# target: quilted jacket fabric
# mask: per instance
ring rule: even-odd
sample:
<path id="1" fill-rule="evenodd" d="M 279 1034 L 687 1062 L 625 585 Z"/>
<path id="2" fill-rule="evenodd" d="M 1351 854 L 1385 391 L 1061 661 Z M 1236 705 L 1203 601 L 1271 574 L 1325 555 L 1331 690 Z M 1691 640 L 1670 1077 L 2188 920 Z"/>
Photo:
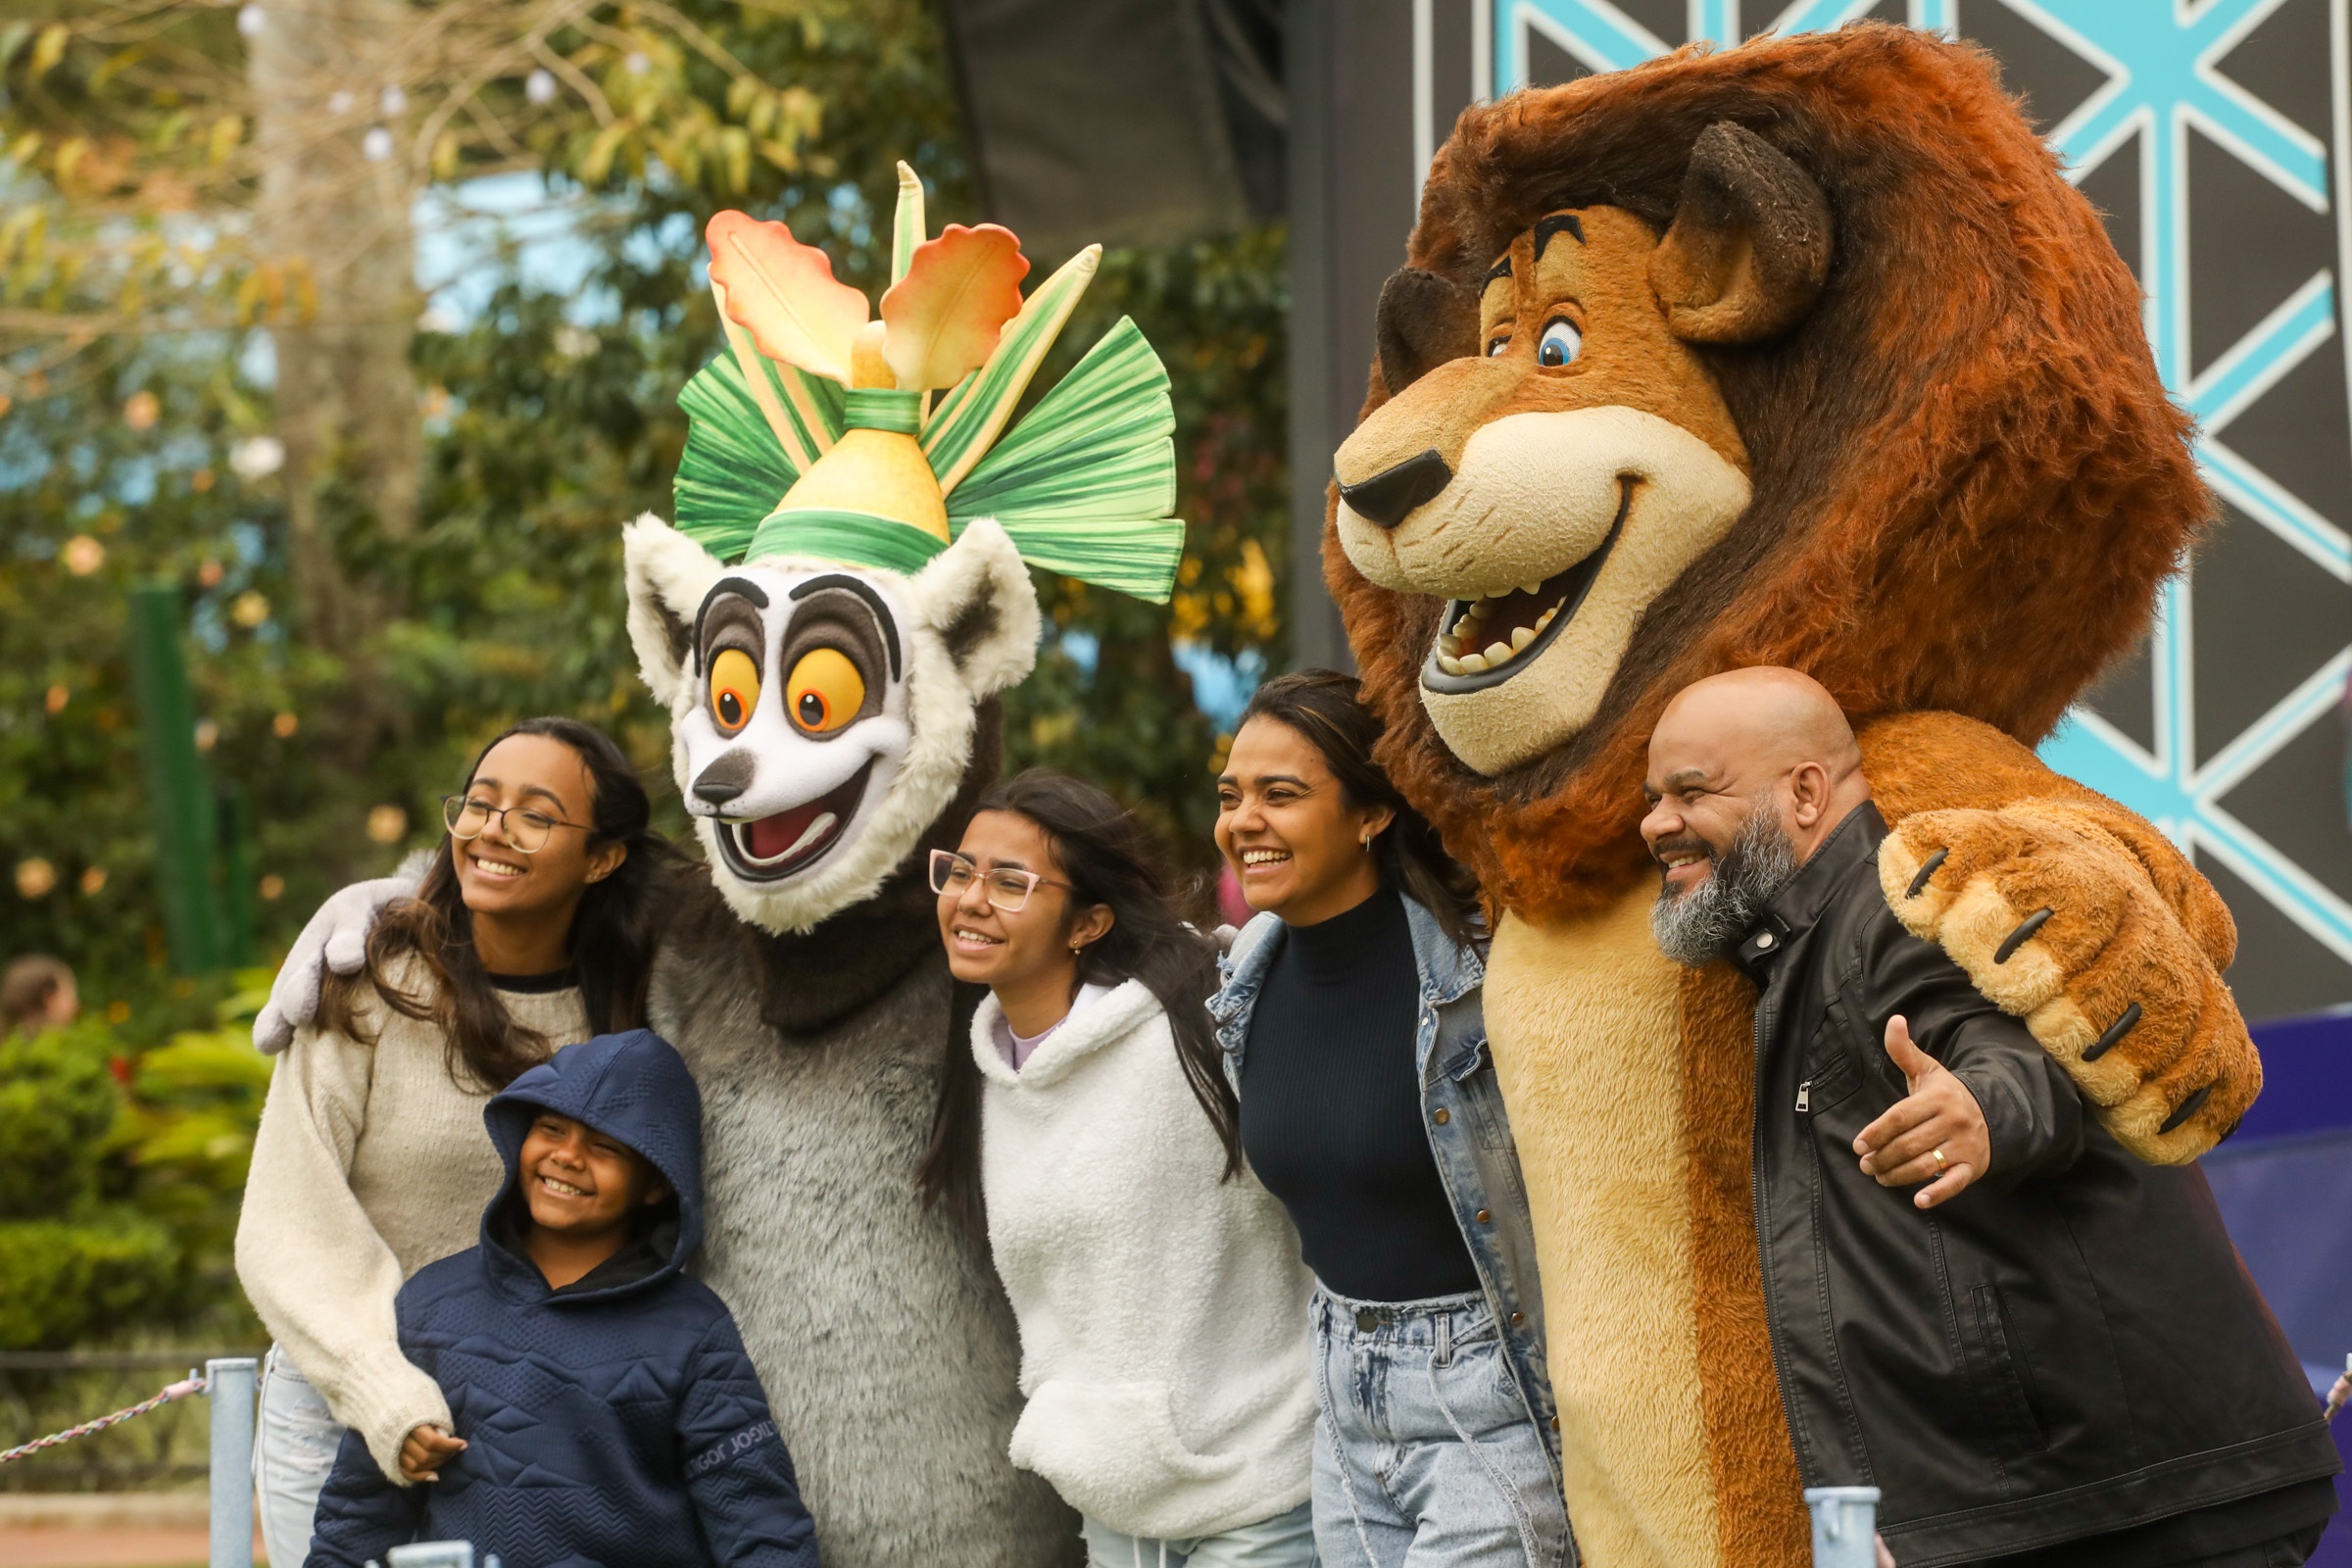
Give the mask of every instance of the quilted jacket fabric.
<path id="1" fill-rule="evenodd" d="M 487 1104 L 484 1116 L 508 1178 L 484 1217 L 481 1245 L 420 1269 L 397 1297 L 399 1341 L 406 1354 L 442 1386 L 466 1448 L 428 1485 L 389 1484 L 357 1435 L 347 1436 L 319 1503 L 308 1568 L 358 1568 L 407 1541 L 463 1540 L 517 1568 L 816 1568 L 812 1524 L 756 1374 L 725 1303 L 683 1270 L 702 1235 L 701 1110 L 698 1090 L 674 1050 L 649 1031 L 637 1030 L 573 1045 L 523 1075 Z M 658 1250 L 629 1250 L 572 1286 L 556 1292 L 511 1240 L 522 1203 L 516 1166 L 524 1132 L 540 1107 L 574 1118 L 643 1152 L 677 1192 L 677 1218 L 652 1233 Z"/>

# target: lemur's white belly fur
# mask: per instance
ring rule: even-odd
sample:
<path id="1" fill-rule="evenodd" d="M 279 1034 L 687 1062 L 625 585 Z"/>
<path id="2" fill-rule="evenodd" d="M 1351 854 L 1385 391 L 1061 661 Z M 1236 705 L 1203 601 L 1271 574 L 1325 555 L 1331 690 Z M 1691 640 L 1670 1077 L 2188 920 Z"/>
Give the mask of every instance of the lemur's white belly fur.
<path id="1" fill-rule="evenodd" d="M 1566 1502 L 1584 1560 L 1593 1568 L 1725 1568 L 1700 1394 L 1690 1188 L 1686 1137 L 1678 969 L 1658 953 L 1648 922 L 1653 889 L 1645 883 L 1597 914 L 1536 926 L 1506 913 L 1495 932 L 1485 991 L 1486 1020 L 1529 1192 L 1544 1297 L 1549 1367 L 1560 1415 Z"/>
<path id="2" fill-rule="evenodd" d="M 982 1245 L 959 1237 L 941 1214 L 923 1212 L 911 1180 L 928 1133 L 951 1021 L 945 960 L 926 956 L 887 993 L 813 1042 L 783 1037 L 760 1019 L 747 943 L 733 929 L 711 944 L 665 942 L 656 973 L 651 1021 L 686 1057 L 703 1095 L 709 1224 L 698 1271 L 731 1306 L 791 1453 L 827 1568 L 892 1568 L 950 1562 L 974 1568 L 1038 1568 L 1070 1560 L 1077 1519 L 1039 1478 L 1013 1470 L 1004 1454 L 1018 1407 L 1016 1330 Z"/>

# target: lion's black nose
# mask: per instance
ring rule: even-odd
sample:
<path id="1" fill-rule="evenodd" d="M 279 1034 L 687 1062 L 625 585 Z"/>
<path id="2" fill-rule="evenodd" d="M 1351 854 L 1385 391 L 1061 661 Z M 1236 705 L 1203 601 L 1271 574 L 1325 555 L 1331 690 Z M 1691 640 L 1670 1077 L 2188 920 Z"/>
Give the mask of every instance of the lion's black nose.
<path id="1" fill-rule="evenodd" d="M 1370 522 L 1383 527 L 1394 527 L 1414 510 L 1441 493 L 1453 477 L 1449 466 L 1436 449 L 1428 450 L 1354 485 L 1341 484 L 1341 496 L 1350 510 Z"/>

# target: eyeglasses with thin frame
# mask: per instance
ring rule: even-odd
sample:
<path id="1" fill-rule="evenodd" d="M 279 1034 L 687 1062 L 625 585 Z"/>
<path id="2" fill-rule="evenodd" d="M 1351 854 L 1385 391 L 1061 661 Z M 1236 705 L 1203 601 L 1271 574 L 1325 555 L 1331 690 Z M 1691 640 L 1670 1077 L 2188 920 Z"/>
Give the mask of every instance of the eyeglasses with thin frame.
<path id="1" fill-rule="evenodd" d="M 453 837 L 470 842 L 486 830 L 494 817 L 502 819 L 507 842 L 519 853 L 532 856 L 544 848 L 557 827 L 567 827 L 588 833 L 594 830 L 584 825 L 569 822 L 525 807 L 499 808 L 478 797 L 452 795 L 443 798 L 445 823 Z"/>
<path id="2" fill-rule="evenodd" d="M 1007 912 L 1019 912 L 1026 905 L 1037 886 L 1047 884 L 1067 888 L 1067 884 L 1029 870 L 1006 866 L 992 867 L 983 874 L 973 860 L 953 850 L 935 849 L 930 852 L 929 867 L 930 885 L 936 895 L 959 898 L 971 885 L 976 875 L 982 879 L 986 901 L 995 907 Z"/>

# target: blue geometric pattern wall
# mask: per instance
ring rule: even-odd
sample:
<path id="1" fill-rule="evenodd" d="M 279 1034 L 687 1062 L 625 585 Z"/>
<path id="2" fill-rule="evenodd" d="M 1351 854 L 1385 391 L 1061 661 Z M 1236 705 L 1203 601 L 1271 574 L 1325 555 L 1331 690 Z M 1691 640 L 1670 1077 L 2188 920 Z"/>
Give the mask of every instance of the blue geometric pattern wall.
<path id="1" fill-rule="evenodd" d="M 2240 924 L 2241 956 L 2230 977 L 2248 1013 L 2261 1017 L 2352 1002 L 2352 831 L 2346 811 L 2344 696 L 2352 656 L 2352 366 L 2347 357 L 2345 270 L 2352 254 L 2352 0 L 1496 0 L 1468 7 L 1470 75 L 1481 97 L 1634 64 L 1695 38 L 1728 45 L 1766 30 L 1800 31 L 1872 17 L 1956 33 L 1988 46 L 2077 182 L 2108 216 L 2111 235 L 2146 289 L 2148 335 L 2167 384 L 2203 426 L 2199 457 L 2228 520 L 2163 599 L 2159 630 L 2083 703 L 2043 749 L 2054 765 L 2160 821 L 2224 891 Z M 1416 0 L 1416 153 L 1423 164 L 1459 99 L 1427 66 L 1463 52 L 1432 46 L 1432 0 Z"/>

